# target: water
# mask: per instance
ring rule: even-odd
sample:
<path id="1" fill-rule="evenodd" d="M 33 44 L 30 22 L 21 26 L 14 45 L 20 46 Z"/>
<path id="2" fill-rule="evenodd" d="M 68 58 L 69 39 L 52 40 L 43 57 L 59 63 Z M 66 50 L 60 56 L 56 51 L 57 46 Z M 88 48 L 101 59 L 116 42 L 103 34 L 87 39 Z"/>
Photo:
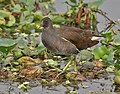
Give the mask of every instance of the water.
<path id="1" fill-rule="evenodd" d="M 120 0 L 107 0 L 100 6 L 99 10 L 100 9 L 105 12 L 106 12 L 108 17 L 113 20 L 118 21 L 116 20 L 120 19 L 120 11 L 119 13 L 120 5 Z M 55 7 L 58 13 L 62 13 L 67 11 L 68 7 L 67 4 L 63 4 L 63 2 L 65 2 L 65 0 L 56 0 L 55 5 Z M 106 21 L 103 16 L 99 15 L 98 16 L 98 22 L 100 22 L 100 24 L 98 24 L 98 29 L 100 30 L 104 30 L 106 22 Z M 84 0 L 84 2 L 91 2 L 96 0 Z"/>

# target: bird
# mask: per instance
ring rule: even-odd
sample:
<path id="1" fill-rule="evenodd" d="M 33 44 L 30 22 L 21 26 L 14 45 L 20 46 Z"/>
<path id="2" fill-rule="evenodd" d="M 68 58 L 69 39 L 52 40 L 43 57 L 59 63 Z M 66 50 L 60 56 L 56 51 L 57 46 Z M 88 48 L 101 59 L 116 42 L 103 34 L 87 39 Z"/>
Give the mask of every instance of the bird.
<path id="1" fill-rule="evenodd" d="M 42 19 L 43 25 L 42 25 L 43 27 L 43 31 L 41 36 L 43 45 L 49 50 L 55 53 L 55 54 L 64 55 L 70 55 L 78 53 L 81 50 L 86 49 L 95 45 L 99 43 L 99 41 L 93 39 L 94 35 L 92 34 L 91 30 L 86 30 L 75 27 L 71 27 L 65 26 L 59 28 L 55 28 L 53 27 L 53 23 L 51 19 L 48 17 L 46 17 Z"/>

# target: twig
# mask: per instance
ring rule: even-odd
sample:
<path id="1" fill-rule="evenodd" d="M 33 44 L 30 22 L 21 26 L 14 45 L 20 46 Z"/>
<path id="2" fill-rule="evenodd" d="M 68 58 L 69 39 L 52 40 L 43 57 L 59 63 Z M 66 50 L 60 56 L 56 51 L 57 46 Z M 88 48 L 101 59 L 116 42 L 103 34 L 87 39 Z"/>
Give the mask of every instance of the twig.
<path id="1" fill-rule="evenodd" d="M 106 17 L 106 13 L 99 9 L 94 11 L 100 14 L 105 17 L 108 21 L 110 21 L 111 24 L 116 24 L 116 22 L 112 20 L 107 16 Z"/>
<path id="2" fill-rule="evenodd" d="M 111 20 L 106 14 L 106 13 L 99 9 L 97 10 L 92 10 L 97 13 L 98 13 L 108 20 L 109 21 L 108 25 L 109 24 L 105 29 L 105 30 L 102 31 L 108 31 L 114 26 L 117 24 L 116 21 Z"/>

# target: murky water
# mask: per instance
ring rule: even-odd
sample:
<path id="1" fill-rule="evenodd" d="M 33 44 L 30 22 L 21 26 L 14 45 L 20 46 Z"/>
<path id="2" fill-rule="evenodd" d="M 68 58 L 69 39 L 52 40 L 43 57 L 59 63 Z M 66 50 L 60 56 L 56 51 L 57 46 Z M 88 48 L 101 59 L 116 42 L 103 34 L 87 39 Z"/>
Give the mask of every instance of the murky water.
<path id="1" fill-rule="evenodd" d="M 102 79 L 94 79 L 83 82 L 77 86 L 79 86 L 79 88 L 75 89 L 76 88 L 70 87 L 68 86 L 67 88 L 72 91 L 73 90 L 74 90 L 79 94 L 117 94 L 115 93 L 114 92 L 113 79 L 114 75 L 112 75 L 107 78 L 109 79 L 100 78 Z M 42 87 L 40 83 L 39 82 L 35 82 L 33 86 L 28 92 L 28 94 L 67 94 L 65 93 L 67 90 L 62 84 L 60 85 L 54 86 L 56 87 L 46 88 L 48 87 L 42 88 Z M 10 84 L 9 82 L 3 82 L 5 83 L 0 83 L 0 94 L 25 94 L 25 92 L 22 92 L 24 91 L 18 89 L 17 86 L 18 88 L 18 83 L 15 83 L 11 85 Z M 87 87 L 88 88 L 83 88 L 83 87 Z M 96 92 L 97 93 L 92 93 L 92 92 Z"/>
<path id="2" fill-rule="evenodd" d="M 120 5 L 120 0 L 107 0 L 100 6 L 99 10 L 100 9 L 105 12 L 106 12 L 108 17 L 113 20 L 118 21 L 116 20 L 120 19 L 120 11 L 119 13 Z M 57 12 L 61 13 L 67 11 L 68 7 L 66 4 L 64 4 L 62 3 L 66 1 L 64 0 L 56 0 L 55 5 L 55 9 L 56 7 Z M 102 30 L 106 27 L 105 26 L 106 21 L 103 16 L 99 15 L 98 16 L 98 22 L 100 22 L 98 25 L 98 29 L 101 30 Z M 84 0 L 84 2 L 91 2 L 96 0 Z"/>

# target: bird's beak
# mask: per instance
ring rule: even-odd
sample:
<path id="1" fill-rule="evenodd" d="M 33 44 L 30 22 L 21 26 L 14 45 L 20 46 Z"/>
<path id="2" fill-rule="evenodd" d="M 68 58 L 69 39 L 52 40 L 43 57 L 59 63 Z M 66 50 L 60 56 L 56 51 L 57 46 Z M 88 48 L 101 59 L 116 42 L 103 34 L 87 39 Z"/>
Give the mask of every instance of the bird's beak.
<path id="1" fill-rule="evenodd" d="M 101 39 L 99 38 L 101 37 L 93 36 L 91 39 L 92 41 L 97 40 Z"/>

